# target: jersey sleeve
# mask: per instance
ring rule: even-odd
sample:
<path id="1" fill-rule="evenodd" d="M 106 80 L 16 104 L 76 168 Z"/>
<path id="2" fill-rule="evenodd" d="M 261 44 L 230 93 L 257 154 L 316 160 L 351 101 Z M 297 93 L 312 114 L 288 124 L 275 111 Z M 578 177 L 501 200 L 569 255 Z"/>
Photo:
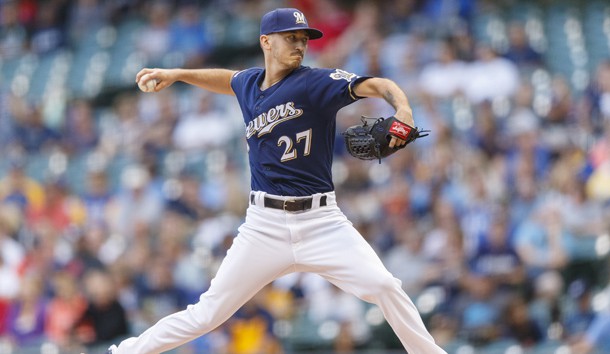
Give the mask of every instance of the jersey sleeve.
<path id="1" fill-rule="evenodd" d="M 248 71 L 246 70 L 242 70 L 237 72 L 232 76 L 231 81 L 230 83 L 231 87 L 236 94 L 243 85 L 243 79 L 246 75 L 243 74 Z"/>
<path id="2" fill-rule="evenodd" d="M 243 96 L 244 85 L 245 87 L 246 82 L 251 76 L 256 74 L 257 69 L 253 68 L 237 71 L 231 79 L 230 85 L 237 97 Z"/>
<path id="3" fill-rule="evenodd" d="M 307 84 L 311 102 L 319 103 L 322 107 L 329 106 L 334 106 L 337 110 L 362 98 L 358 96 L 354 93 L 354 88 L 356 84 L 370 78 L 367 76 L 361 76 L 339 69 L 314 69 L 308 79 Z"/>

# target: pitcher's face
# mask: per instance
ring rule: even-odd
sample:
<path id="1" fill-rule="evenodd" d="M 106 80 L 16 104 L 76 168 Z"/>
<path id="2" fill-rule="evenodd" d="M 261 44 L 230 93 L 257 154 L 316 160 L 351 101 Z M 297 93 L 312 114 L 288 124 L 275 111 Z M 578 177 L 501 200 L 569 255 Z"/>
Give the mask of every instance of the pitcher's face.
<path id="1" fill-rule="evenodd" d="M 293 31 L 277 33 L 273 33 L 267 36 L 270 54 L 274 61 L 288 68 L 298 68 L 302 62 L 307 49 L 309 38 L 309 36 L 305 30 L 298 30 L 297 31 Z"/>

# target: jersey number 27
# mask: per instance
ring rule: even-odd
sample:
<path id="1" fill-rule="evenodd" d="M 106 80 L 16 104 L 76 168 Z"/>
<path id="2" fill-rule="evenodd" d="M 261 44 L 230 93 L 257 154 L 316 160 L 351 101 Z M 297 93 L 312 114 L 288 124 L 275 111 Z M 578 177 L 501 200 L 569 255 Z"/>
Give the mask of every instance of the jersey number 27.
<path id="1" fill-rule="evenodd" d="M 285 135 L 279 138 L 277 145 L 280 146 L 285 143 L 285 150 L 281 158 L 281 162 L 284 162 L 298 158 L 297 151 L 294 147 L 293 139 Z M 304 140 L 304 151 L 303 156 L 309 155 L 311 150 L 311 141 L 312 129 L 308 129 L 310 130 L 303 131 L 296 134 L 296 140 L 295 138 L 297 144 Z"/>

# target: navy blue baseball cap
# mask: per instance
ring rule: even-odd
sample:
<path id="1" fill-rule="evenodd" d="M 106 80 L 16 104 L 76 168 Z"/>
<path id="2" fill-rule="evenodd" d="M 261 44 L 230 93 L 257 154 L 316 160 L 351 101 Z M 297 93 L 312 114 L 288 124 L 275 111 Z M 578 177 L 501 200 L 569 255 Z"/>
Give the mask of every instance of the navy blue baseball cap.
<path id="1" fill-rule="evenodd" d="M 305 30 L 308 34 L 310 39 L 317 39 L 322 37 L 323 33 L 317 29 L 309 27 L 306 19 L 304 15 L 300 10 L 293 8 L 281 8 L 274 10 L 267 13 L 262 17 L 260 29 L 260 35 L 267 35 L 273 33 L 300 30 Z"/>

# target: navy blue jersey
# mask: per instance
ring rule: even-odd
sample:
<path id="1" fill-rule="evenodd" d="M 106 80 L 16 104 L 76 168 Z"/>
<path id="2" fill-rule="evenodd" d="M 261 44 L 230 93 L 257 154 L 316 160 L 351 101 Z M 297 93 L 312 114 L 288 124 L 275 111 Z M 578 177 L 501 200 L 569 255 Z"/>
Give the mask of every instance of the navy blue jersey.
<path id="1" fill-rule="evenodd" d="M 241 108 L 245 124 L 251 174 L 251 190 L 286 196 L 302 196 L 327 192 L 334 190 L 331 174 L 337 111 L 359 99 L 353 92 L 354 84 L 368 78 L 359 76 L 337 69 L 320 69 L 301 66 L 279 82 L 264 91 L 259 90 L 265 73 L 263 68 L 253 68 L 241 71 L 234 75 L 231 84 Z"/>

